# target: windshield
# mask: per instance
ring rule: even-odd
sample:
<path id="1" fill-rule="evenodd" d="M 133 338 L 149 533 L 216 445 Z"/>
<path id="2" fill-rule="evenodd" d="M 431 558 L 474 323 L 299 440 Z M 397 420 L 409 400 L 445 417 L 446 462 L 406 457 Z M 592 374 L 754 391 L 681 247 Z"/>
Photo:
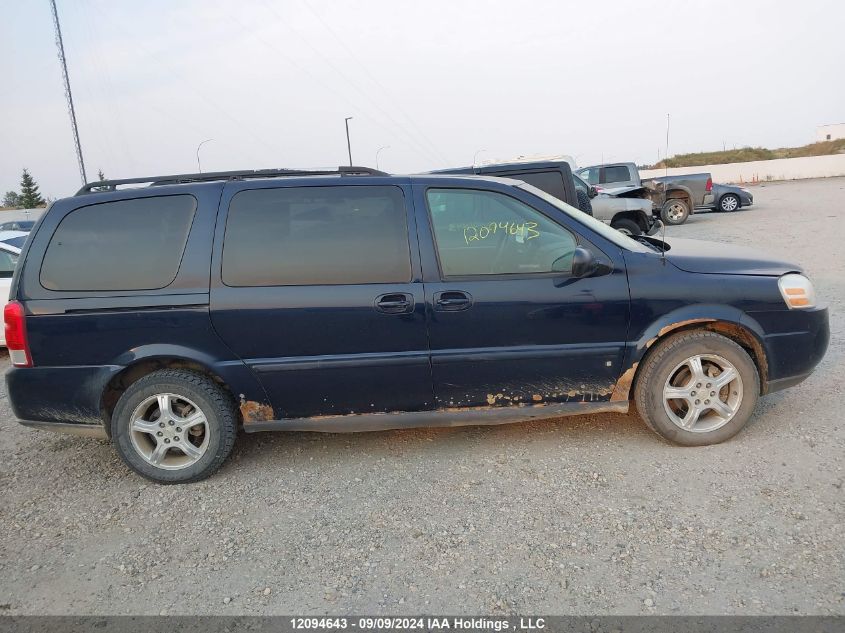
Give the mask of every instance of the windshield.
<path id="1" fill-rule="evenodd" d="M 575 208 L 537 188 L 524 183 L 517 186 L 551 204 L 580 223 L 585 225 L 594 231 L 618 246 L 630 251 L 648 253 L 654 250 L 612 228 L 603 222 Z"/>

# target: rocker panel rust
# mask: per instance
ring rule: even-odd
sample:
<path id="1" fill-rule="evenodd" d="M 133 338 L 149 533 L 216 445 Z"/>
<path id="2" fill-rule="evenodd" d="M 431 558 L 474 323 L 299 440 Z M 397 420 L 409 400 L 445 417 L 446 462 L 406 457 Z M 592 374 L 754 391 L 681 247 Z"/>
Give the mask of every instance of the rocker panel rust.
<path id="1" fill-rule="evenodd" d="M 243 394 L 241 394 L 239 408 L 244 426 L 270 421 L 275 419 L 275 414 L 273 408 L 268 404 L 264 404 L 259 402 L 246 400 Z"/>

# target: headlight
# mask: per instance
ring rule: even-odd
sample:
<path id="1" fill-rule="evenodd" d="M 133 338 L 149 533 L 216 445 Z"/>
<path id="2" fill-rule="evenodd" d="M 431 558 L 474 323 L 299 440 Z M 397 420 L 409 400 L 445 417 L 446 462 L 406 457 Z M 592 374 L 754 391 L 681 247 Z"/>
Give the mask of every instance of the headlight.
<path id="1" fill-rule="evenodd" d="M 816 298 L 813 286 L 809 279 L 803 275 L 795 273 L 790 273 L 780 277 L 778 281 L 778 285 L 785 302 L 790 309 L 814 308 L 816 304 Z"/>

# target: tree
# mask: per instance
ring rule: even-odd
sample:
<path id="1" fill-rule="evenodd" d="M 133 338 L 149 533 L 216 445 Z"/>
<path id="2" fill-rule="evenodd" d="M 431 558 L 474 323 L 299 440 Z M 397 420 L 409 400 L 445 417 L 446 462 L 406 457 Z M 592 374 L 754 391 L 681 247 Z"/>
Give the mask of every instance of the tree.
<path id="1" fill-rule="evenodd" d="M 102 169 L 98 169 L 98 182 L 103 182 L 107 180 Z M 107 191 L 110 189 L 106 186 L 102 187 L 93 187 L 91 191 Z"/>
<path id="2" fill-rule="evenodd" d="M 2 201 L 2 206 L 9 208 L 21 208 L 21 202 L 20 197 L 18 193 L 13 191 L 7 191 Z"/>
<path id="3" fill-rule="evenodd" d="M 20 205 L 25 209 L 45 206 L 46 202 L 41 195 L 39 191 L 39 187 L 25 167 L 22 174 L 21 184 Z"/>

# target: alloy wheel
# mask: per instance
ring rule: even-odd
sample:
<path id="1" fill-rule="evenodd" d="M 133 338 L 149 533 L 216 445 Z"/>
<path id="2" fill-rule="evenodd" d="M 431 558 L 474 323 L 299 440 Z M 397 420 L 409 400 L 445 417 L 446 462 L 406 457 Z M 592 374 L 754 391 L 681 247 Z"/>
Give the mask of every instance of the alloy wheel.
<path id="1" fill-rule="evenodd" d="M 146 398 L 135 408 L 130 419 L 130 434 L 132 445 L 138 454 L 147 462 L 158 468 L 166 470 L 179 470 L 193 465 L 205 454 L 209 443 L 209 426 L 206 416 L 196 404 L 184 396 L 171 393 L 161 393 Z"/>
<path id="2" fill-rule="evenodd" d="M 734 365 L 721 356 L 710 354 L 694 355 L 680 363 L 670 372 L 663 389 L 664 408 L 671 421 L 680 428 L 686 431 L 698 433 L 711 432 L 727 424 L 736 414 L 742 402 L 743 388 L 741 376 Z"/>
<path id="3" fill-rule="evenodd" d="M 739 205 L 737 198 L 729 195 L 722 198 L 720 205 L 723 211 L 730 212 L 736 210 Z"/>

